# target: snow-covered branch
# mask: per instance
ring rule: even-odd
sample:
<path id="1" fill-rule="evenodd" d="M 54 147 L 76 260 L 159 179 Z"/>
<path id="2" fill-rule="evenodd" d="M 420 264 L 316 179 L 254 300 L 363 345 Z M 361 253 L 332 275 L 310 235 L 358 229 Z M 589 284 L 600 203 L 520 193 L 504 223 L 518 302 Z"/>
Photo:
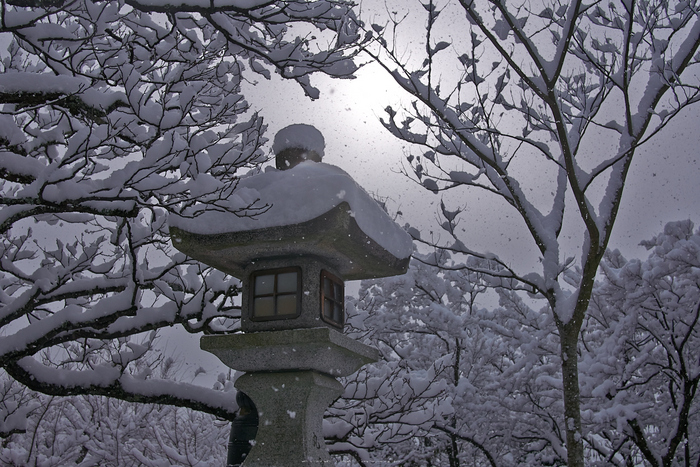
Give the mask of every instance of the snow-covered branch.
<path id="1" fill-rule="evenodd" d="M 206 389 L 199 386 L 174 381 L 145 379 L 122 373 L 116 367 L 96 367 L 90 370 L 48 369 L 42 364 L 28 358 L 5 367 L 8 373 L 15 379 L 31 389 L 46 394 L 59 396 L 92 394 L 106 396 L 134 402 L 162 404 L 190 408 L 212 414 L 225 419 L 232 419 L 237 409 L 235 402 L 235 394 Z"/>
<path id="2" fill-rule="evenodd" d="M 467 263 L 458 256 L 492 260 L 503 266 L 490 274 L 497 279 L 506 272 L 534 297 L 546 300 L 546 307 L 557 325 L 567 423 L 565 427 L 568 466 L 583 466 L 583 448 L 577 360 L 579 334 L 593 293 L 594 284 L 620 210 L 630 168 L 639 148 L 700 99 L 697 68 L 700 64 L 700 20 L 697 2 L 610 2 L 606 4 L 549 1 L 535 5 L 516 1 L 461 2 L 431 3 L 415 10 L 396 8 L 387 13 L 392 29 L 367 29 L 377 40 L 364 46 L 413 101 L 403 109 L 388 108 L 384 126 L 395 137 L 415 148 L 407 158 L 412 168 L 407 174 L 433 194 L 446 193 L 440 212 L 442 229 L 449 235 L 421 239 L 427 247 L 454 253 L 456 263 Z M 490 201 L 497 197 L 498 207 L 492 208 L 507 218 L 510 211 L 518 217 L 518 224 L 508 224 L 528 238 L 518 245 L 472 247 L 456 223 L 465 216 L 450 204 L 464 206 L 476 191 L 485 192 Z M 535 247 L 540 261 L 512 267 L 514 249 Z"/>
<path id="3" fill-rule="evenodd" d="M 233 409 L 228 396 L 132 375 L 133 366 L 156 351 L 130 352 L 123 344 L 129 337 L 176 325 L 190 332 L 236 332 L 239 328 L 238 281 L 182 255 L 171 246 L 166 217 L 171 213 L 195 216 L 212 209 L 245 217 L 263 214 L 271 207 L 253 190 L 239 190 L 237 182 L 264 161 L 265 123 L 240 90 L 243 81 L 276 73 L 298 81 L 311 96 L 315 93 L 310 76 L 317 72 L 336 77 L 350 77 L 355 70 L 353 45 L 360 39 L 351 3 L 344 0 L 284 1 L 74 1 L 13 0 L 0 2 L 0 31 L 8 48 L 0 61 L 0 321 L 0 363 L 21 383 L 51 394 L 98 394 L 130 400 L 187 406 L 230 418 Z M 16 419 L 4 430 L 11 433 Z"/>

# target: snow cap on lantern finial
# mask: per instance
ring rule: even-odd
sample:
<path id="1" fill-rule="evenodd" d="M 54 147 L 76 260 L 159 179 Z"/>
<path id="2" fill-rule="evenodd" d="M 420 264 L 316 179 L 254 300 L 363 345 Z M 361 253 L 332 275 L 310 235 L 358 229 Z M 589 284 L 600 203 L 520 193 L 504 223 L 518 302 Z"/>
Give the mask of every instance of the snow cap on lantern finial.
<path id="1" fill-rule="evenodd" d="M 272 148 L 276 156 L 276 167 L 280 170 L 285 170 L 293 167 L 304 161 L 309 160 L 317 162 L 321 162 L 324 153 L 325 141 L 321 132 L 311 125 L 301 124 L 294 124 L 286 127 L 279 131 L 275 136 Z"/>

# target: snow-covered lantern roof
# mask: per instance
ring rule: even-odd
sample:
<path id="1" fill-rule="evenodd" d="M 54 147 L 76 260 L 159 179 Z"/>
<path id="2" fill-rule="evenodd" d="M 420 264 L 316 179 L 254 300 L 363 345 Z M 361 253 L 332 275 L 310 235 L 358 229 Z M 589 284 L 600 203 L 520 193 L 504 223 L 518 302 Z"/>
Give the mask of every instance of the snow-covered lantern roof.
<path id="1" fill-rule="evenodd" d="M 279 330 L 325 326 L 342 329 L 344 322 L 344 281 L 392 276 L 406 273 L 412 249 L 412 239 L 347 173 L 337 167 L 320 162 L 324 147 L 323 136 L 313 127 L 306 125 L 292 125 L 278 132 L 272 148 L 278 156 L 276 169 L 270 167 L 262 173 L 241 179 L 238 186 L 239 193 L 253 193 L 271 207 L 262 215 L 251 217 L 242 217 L 226 212 L 207 212 L 194 218 L 170 216 L 170 231 L 174 247 L 192 257 L 240 279 L 243 283 L 242 326 L 243 331 Z"/>

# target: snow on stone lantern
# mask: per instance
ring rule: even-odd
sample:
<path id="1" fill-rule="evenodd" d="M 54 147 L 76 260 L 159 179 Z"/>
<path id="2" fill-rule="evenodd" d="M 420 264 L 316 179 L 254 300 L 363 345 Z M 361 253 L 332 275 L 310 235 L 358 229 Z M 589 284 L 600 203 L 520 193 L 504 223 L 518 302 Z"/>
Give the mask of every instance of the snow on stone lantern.
<path id="1" fill-rule="evenodd" d="M 253 399 L 258 409 L 260 424 L 254 445 L 243 466 L 333 465 L 324 444 L 321 427 L 324 410 L 342 393 L 342 386 L 334 377 L 350 375 L 365 364 L 377 361 L 377 351 L 342 334 L 344 322 L 344 281 L 392 276 L 406 273 L 412 248 L 411 239 L 364 190 L 339 168 L 321 162 L 324 146 L 323 136 L 313 126 L 293 124 L 277 133 L 273 146 L 277 167 L 240 180 L 237 193 L 256 197 L 271 206 L 265 213 L 254 217 L 241 217 L 229 213 L 209 212 L 194 218 L 174 217 L 169 220 L 173 245 L 181 252 L 242 280 L 241 334 L 203 336 L 201 348 L 217 355 L 227 366 L 246 373 L 234 385 Z"/>

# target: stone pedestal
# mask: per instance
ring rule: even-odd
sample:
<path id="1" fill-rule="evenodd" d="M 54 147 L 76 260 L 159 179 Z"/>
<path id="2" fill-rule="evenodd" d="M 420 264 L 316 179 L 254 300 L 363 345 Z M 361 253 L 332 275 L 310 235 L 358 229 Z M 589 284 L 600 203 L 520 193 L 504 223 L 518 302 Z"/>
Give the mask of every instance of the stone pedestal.
<path id="1" fill-rule="evenodd" d="M 343 391 L 343 387 L 335 378 L 312 371 L 288 372 L 246 373 L 237 380 L 235 386 L 253 399 L 258 410 L 259 424 L 255 443 L 244 463 L 243 467 L 280 467 L 310 465 L 334 465 L 326 449 L 322 431 L 322 423 L 324 411 Z"/>
<path id="2" fill-rule="evenodd" d="M 342 394 L 343 387 L 334 377 L 350 375 L 364 365 L 378 360 L 377 350 L 347 337 L 336 331 L 325 327 L 228 335 L 203 336 L 201 340 L 201 348 L 216 355 L 229 367 L 246 373 L 237 380 L 235 387 L 250 396 L 258 409 L 259 427 L 254 445 L 242 467 L 296 467 L 306 465 L 334 465 L 326 449 L 322 431 L 323 414 L 328 406 Z"/>

